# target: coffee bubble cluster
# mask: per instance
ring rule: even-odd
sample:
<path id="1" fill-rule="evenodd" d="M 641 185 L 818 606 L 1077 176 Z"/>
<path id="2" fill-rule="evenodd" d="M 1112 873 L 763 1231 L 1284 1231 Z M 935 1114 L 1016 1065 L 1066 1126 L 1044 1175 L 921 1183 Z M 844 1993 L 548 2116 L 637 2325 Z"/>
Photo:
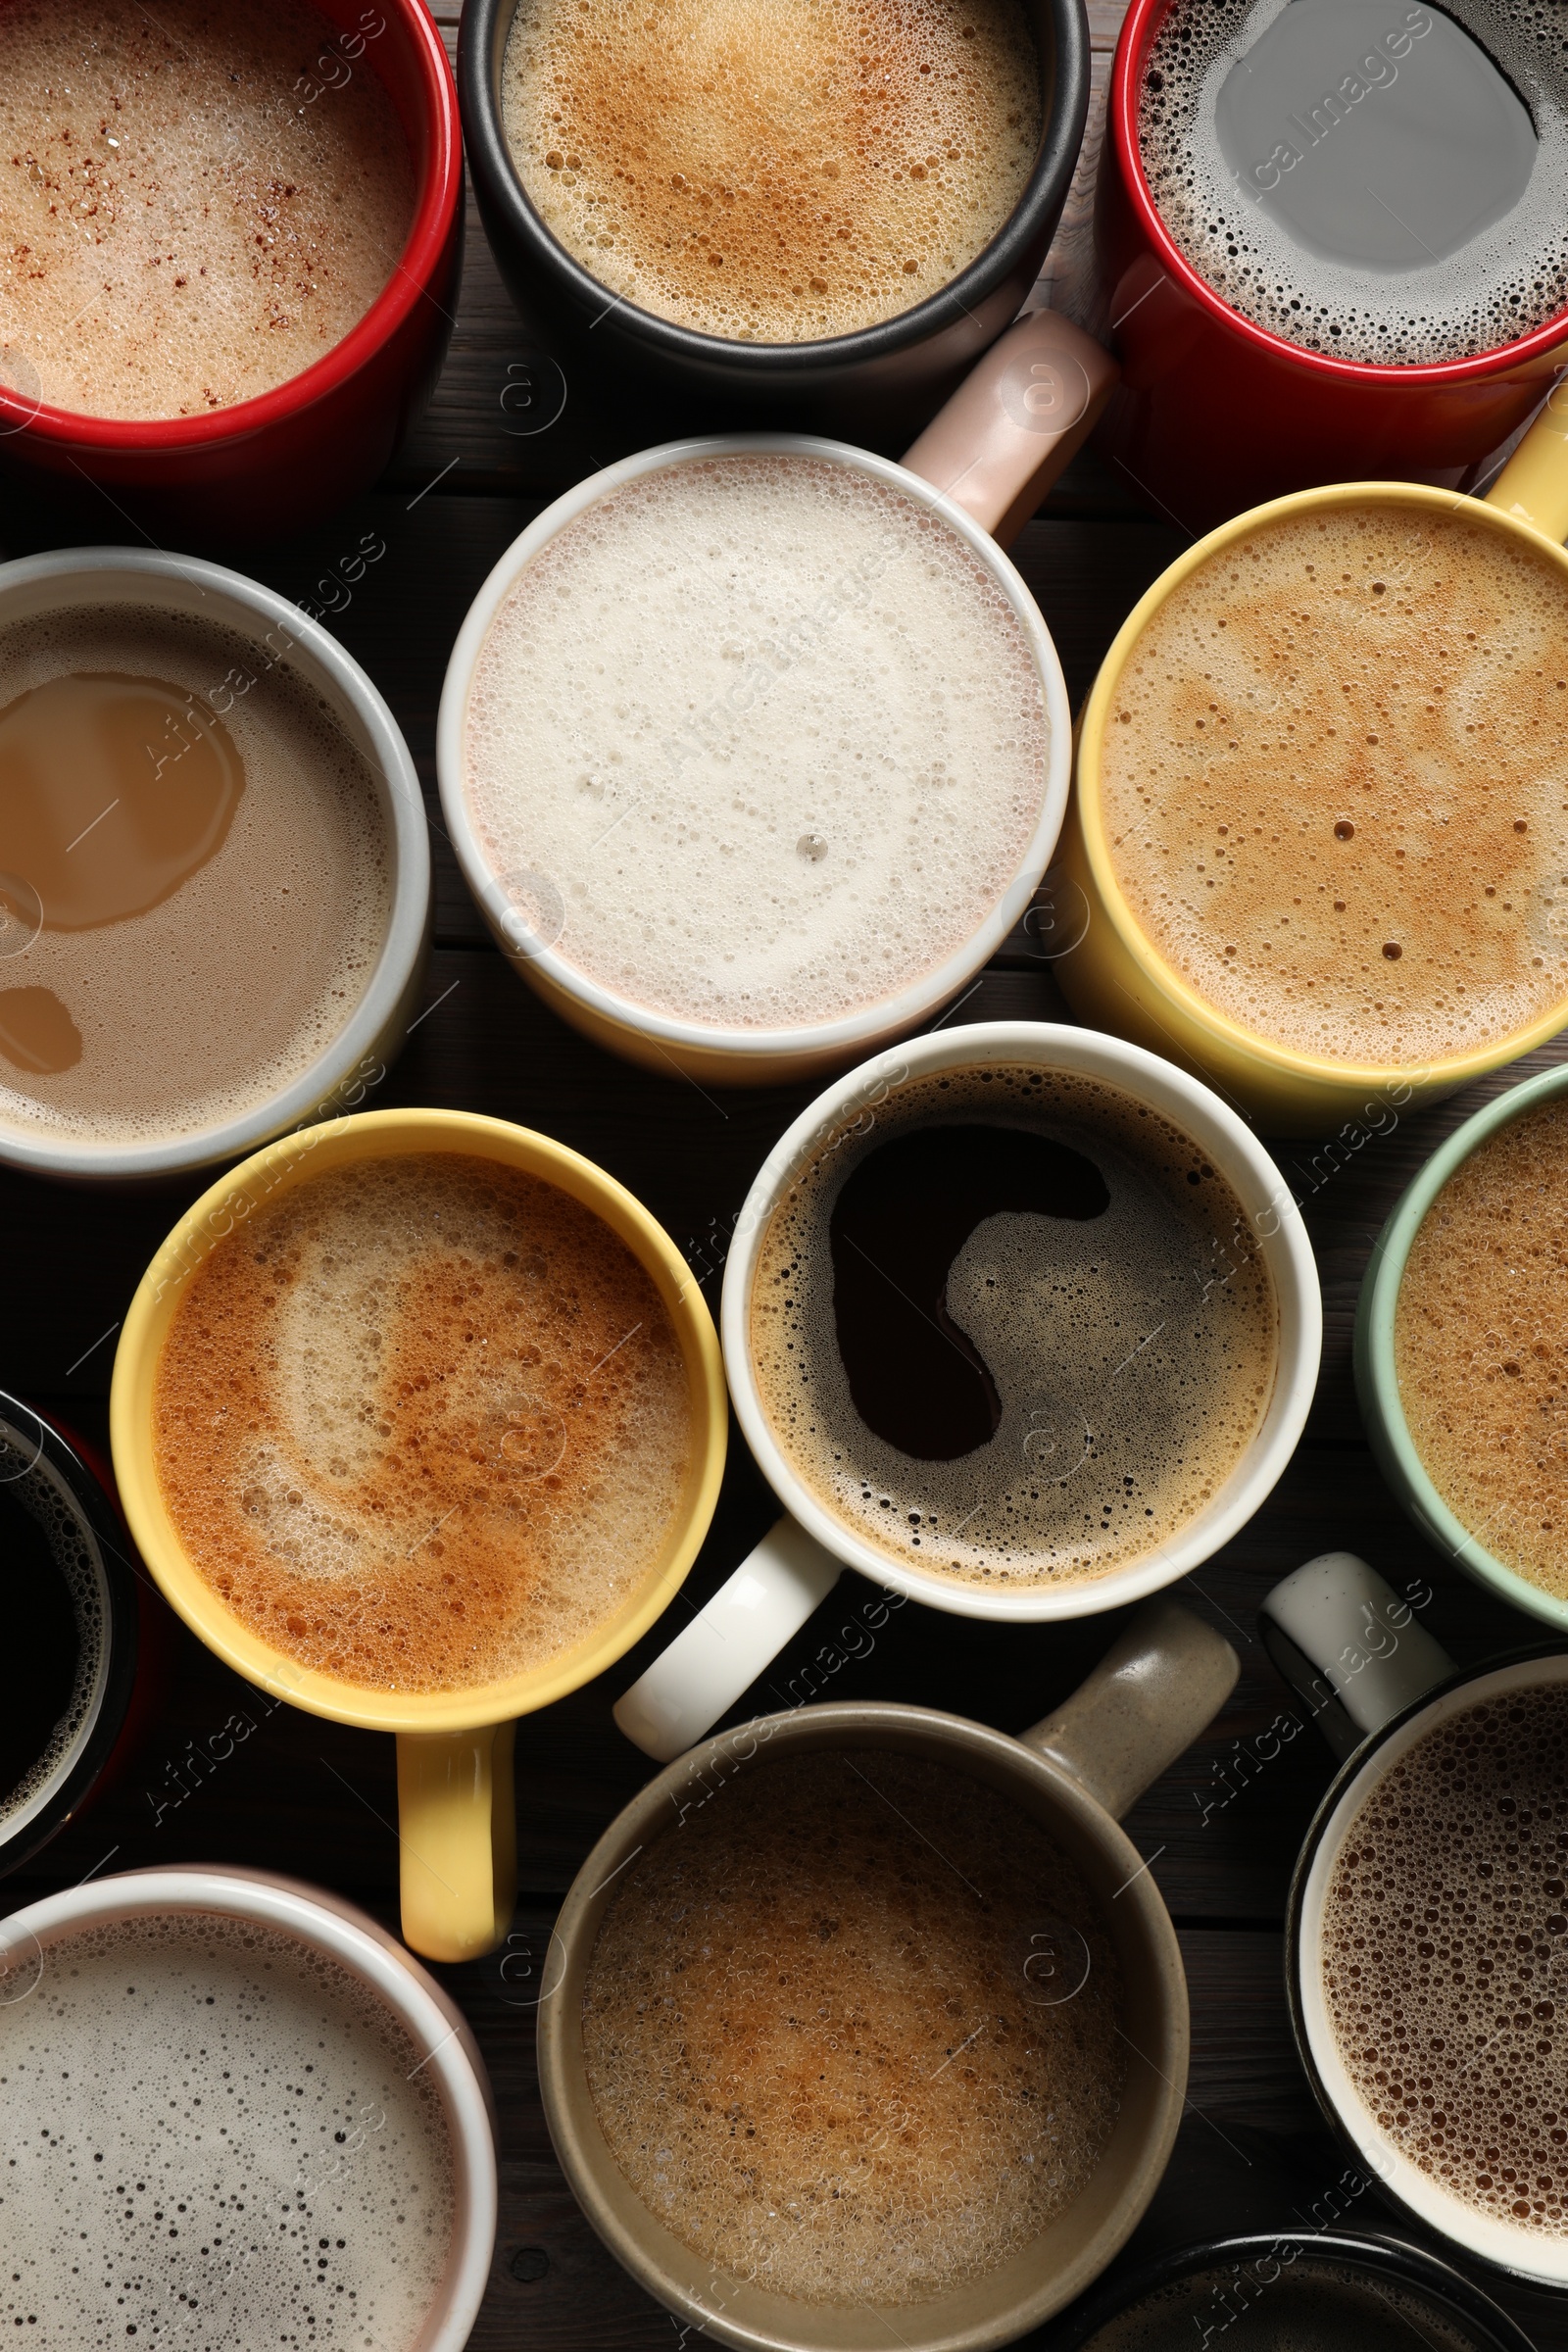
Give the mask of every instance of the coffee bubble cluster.
<path id="1" fill-rule="evenodd" d="M 424 2057 L 393 2012 L 326 1956 L 270 1929 L 215 1915 L 172 1915 L 98 1927 L 45 1943 L 40 1978 L 26 1998 L 0 2005 L 0 2092 L 5 2102 L 9 2162 L 0 2174 L 0 2226 L 7 2246 L 0 2322 L 21 2340 L 76 2348 L 153 2343 L 173 2352 L 282 2344 L 394 2352 L 420 2339 L 450 2262 L 457 2207 L 451 2135 Z"/>
<path id="2" fill-rule="evenodd" d="M 849 466 L 812 458 L 736 456 L 665 467 L 612 490 L 561 530 L 524 568 L 481 646 L 467 699 L 463 750 L 466 801 L 492 872 L 548 875 L 565 909 L 557 952 L 589 978 L 635 1004 L 720 1029 L 769 1029 L 819 1023 L 869 1008 L 918 982 L 974 937 L 1017 875 L 1042 815 L 1052 735 L 1030 639 L 999 586 L 944 516 Z"/>
<path id="3" fill-rule="evenodd" d="M 1380 1778 L 1345 1836 L 1329 1881 L 1322 1929 L 1323 1982 L 1330 2025 L 1344 2064 L 1382 2133 L 1407 2160 L 1487 2218 L 1553 2237 L 1568 2237 L 1568 2079 L 1564 2065 L 1568 1997 L 1568 1690 L 1558 1685 L 1514 1690 L 1465 1709 L 1425 1735 Z"/>
<path id="4" fill-rule="evenodd" d="M 998 1792 L 925 1760 L 869 1749 L 800 1756 L 747 1770 L 635 1859 L 603 1920 L 591 1957 L 583 2006 L 583 2058 L 598 2119 L 616 2164 L 651 2212 L 721 2275 L 810 2303 L 896 2306 L 959 2288 L 1024 2251 L 1087 2185 L 1114 2127 L 1124 2070 L 1121 1984 L 1111 1940 L 1081 1874 L 1035 1820 Z M 1030 1965 L 1047 1940 L 1056 1949 L 1065 1920 L 1088 1953 L 1088 1971 L 1071 2000 L 1042 2003 Z"/>
<path id="5" fill-rule="evenodd" d="M 1152 45 L 1139 97 L 1139 147 L 1150 188 L 1167 231 L 1200 276 L 1232 308 L 1288 342 L 1344 360 L 1396 368 L 1468 358 L 1525 336 L 1568 307 L 1568 28 L 1557 0 L 1445 0 L 1444 11 L 1489 54 L 1527 106 L 1540 144 L 1525 194 L 1511 212 L 1447 257 L 1399 273 L 1352 267 L 1305 250 L 1241 190 L 1223 158 L 1215 121 L 1219 92 L 1228 73 L 1279 16 L 1288 0 L 1175 0 Z M 1368 38 L 1383 28 L 1369 14 Z"/>
<path id="6" fill-rule="evenodd" d="M 31 364 L 46 403 L 100 417 L 152 418 L 197 416 L 259 396 L 315 365 L 360 321 L 395 270 L 414 216 L 414 167 L 397 113 L 360 39 L 352 66 L 327 18 L 303 0 L 169 0 L 154 13 L 93 0 L 61 11 L 47 0 L 22 0 L 0 12 L 0 279 L 11 344 Z"/>
<path id="7" fill-rule="evenodd" d="M 915 307 L 956 278 L 996 237 L 1022 195 L 1040 143 L 1042 112 L 1039 60 L 1020 0 L 606 0 L 586 11 L 573 0 L 524 0 L 514 18 L 502 75 L 505 134 L 527 193 L 552 233 L 595 278 L 641 309 L 723 338 L 786 344 L 844 334 Z"/>

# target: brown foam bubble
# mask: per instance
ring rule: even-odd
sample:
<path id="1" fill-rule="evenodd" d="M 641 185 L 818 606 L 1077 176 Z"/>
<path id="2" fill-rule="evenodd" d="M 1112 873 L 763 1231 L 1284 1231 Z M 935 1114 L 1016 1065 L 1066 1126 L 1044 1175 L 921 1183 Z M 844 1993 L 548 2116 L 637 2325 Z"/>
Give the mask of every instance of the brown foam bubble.
<path id="1" fill-rule="evenodd" d="M 568 1650 L 623 1606 L 659 1560 L 680 1503 L 692 1440 L 689 1385 L 679 1345 L 651 1279 L 629 1250 L 593 1212 L 544 1181 L 474 1155 L 430 1153 L 369 1161 L 308 1179 L 218 1245 L 189 1282 L 160 1352 L 152 1412 L 158 1478 L 181 1541 L 203 1578 L 261 1637 L 300 1662 L 368 1687 L 421 1690 L 472 1687 L 531 1669 Z"/>
<path id="2" fill-rule="evenodd" d="M 1568 1596 L 1568 1106 L 1551 1101 L 1506 1124 L 1469 1155 L 1439 1192 L 1417 1231 L 1401 1280 L 1396 1312 L 1395 1348 L 1400 1402 L 1418 1454 L 1448 1509 L 1504 1564 L 1548 1592 Z"/>
<path id="3" fill-rule="evenodd" d="M 1111 1942 L 1082 1876 L 1036 1821 L 992 1789 L 923 1760 L 867 1750 L 781 1760 L 743 1771 L 636 1859 L 599 1928 L 584 1991 L 582 2049 L 597 2115 L 613 2158 L 650 2211 L 719 2271 L 808 2302 L 900 2305 L 983 2277 L 1028 2245 L 1087 2185 L 1113 2129 L 1124 2071 L 1119 1975 Z"/>
<path id="4" fill-rule="evenodd" d="M 414 218 L 414 169 L 396 111 L 373 67 L 375 37 L 361 41 L 353 63 L 332 22 L 301 0 L 162 0 L 156 12 L 85 0 L 18 0 L 0 11 L 0 293 L 4 293 L 8 381 L 26 383 L 25 360 L 47 402 L 81 414 L 131 419 L 194 416 L 256 397 L 309 368 L 359 323 L 395 268 Z"/>
<path id="5" fill-rule="evenodd" d="M 1145 936 L 1191 988 L 1245 1029 L 1292 1050 L 1342 1060 L 1405 1067 L 1501 1043 L 1568 997 L 1568 583 L 1550 555 L 1469 515 L 1369 503 L 1291 514 L 1249 531 L 1187 577 L 1147 623 L 1118 681 L 1102 747 L 1103 809 L 1116 876 Z"/>
<path id="6" fill-rule="evenodd" d="M 514 18 L 502 75 L 505 133 L 525 190 L 553 233 L 601 283 L 652 313 L 725 338 L 791 343 L 846 333 L 910 309 L 951 283 L 995 239 L 1021 197 L 1039 146 L 1042 119 L 1039 59 L 1019 0 L 610 0 L 587 11 L 567 0 L 524 0 Z"/>
<path id="7" fill-rule="evenodd" d="M 385 942 L 394 882 L 389 821 L 375 775 L 315 692 L 270 651 L 204 619 L 122 607 L 52 614 L 0 630 L 0 874 L 24 885 L 15 906 L 41 923 L 22 952 L 0 956 L 0 1122 L 32 1138 L 128 1144 L 198 1132 L 255 1108 L 299 1079 L 332 1044 L 365 995 Z M 103 729 L 107 689 L 146 713 L 153 743 L 111 742 Z M 126 776 L 138 749 L 148 754 L 143 789 Z"/>
<path id="8" fill-rule="evenodd" d="M 925 1573 L 995 1586 L 1084 1582 L 1144 1556 L 1191 1523 L 1219 1494 L 1254 1440 L 1274 1395 L 1279 1310 L 1268 1267 L 1236 1194 L 1199 1148 L 1155 1112 L 1092 1077 L 1004 1065 L 907 1082 L 857 1127 L 852 1114 L 775 1208 L 760 1248 L 749 1311 L 753 1361 L 767 1424 L 794 1471 L 836 1516 L 886 1554 Z M 872 1434 L 856 1410 L 836 1341 L 829 1221 L 843 1182 L 870 1150 L 918 1124 L 980 1121 L 1027 1128 L 1069 1145 L 1102 1171 L 1110 1206 L 1087 1223 L 1014 1212 L 985 1219 L 958 1253 L 947 1283 L 947 1311 L 987 1361 L 1003 1405 L 991 1442 L 953 1462 L 917 1460 Z"/>
<path id="9" fill-rule="evenodd" d="M 51 2345 L 90 2348 L 151 2339 L 172 2352 L 209 2352 L 216 2344 L 310 2344 L 397 2352 L 423 2339 L 449 2262 L 457 2213 L 454 2150 L 427 2058 L 391 2008 L 329 1957 L 253 1921 L 177 1913 L 93 1928 L 46 1942 L 41 1977 L 26 1998 L 0 2005 L 0 2056 L 11 2155 L 1 2195 L 7 2250 L 0 2321 Z"/>
<path id="10" fill-rule="evenodd" d="M 1323 1919 L 1323 1976 L 1330 2023 L 1345 2066 L 1390 2142 L 1439 2184 L 1491 2219 L 1555 2237 L 1568 2236 L 1568 2084 L 1564 2071 L 1565 1961 L 1568 1947 L 1568 1691 L 1559 1686 L 1520 1689 L 1463 1710 L 1423 1737 L 1381 1778 L 1348 1830 L 1331 1872 Z"/>

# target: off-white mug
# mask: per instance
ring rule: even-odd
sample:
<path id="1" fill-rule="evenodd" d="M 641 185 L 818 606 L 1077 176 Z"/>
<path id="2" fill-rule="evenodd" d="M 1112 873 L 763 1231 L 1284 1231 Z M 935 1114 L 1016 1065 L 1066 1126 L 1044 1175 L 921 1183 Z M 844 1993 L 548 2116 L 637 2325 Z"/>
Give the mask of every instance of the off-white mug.
<path id="1" fill-rule="evenodd" d="M 1063 1025 L 992 1022 L 927 1035 L 879 1055 L 831 1086 L 785 1133 L 760 1169 L 737 1221 L 723 1283 L 720 1330 L 731 1396 L 743 1433 L 786 1513 L 707 1605 L 615 1705 L 615 1718 L 626 1735 L 652 1756 L 671 1760 L 710 1730 L 808 1619 L 848 1565 L 879 1585 L 950 1612 L 1003 1622 L 1039 1624 L 1122 1607 L 1168 1586 L 1215 1552 L 1247 1523 L 1271 1492 L 1296 1447 L 1314 1393 L 1321 1351 L 1321 1297 L 1312 1252 L 1294 1196 L 1274 1162 L 1243 1121 L 1209 1088 L 1143 1049 L 1095 1031 Z M 863 1134 L 889 1099 L 907 1082 L 947 1071 L 1006 1064 L 1079 1073 L 1100 1080 L 1161 1114 L 1200 1147 L 1237 1196 L 1272 1277 L 1280 1315 L 1275 1382 L 1263 1418 L 1243 1457 L 1204 1506 L 1165 1543 L 1095 1579 L 993 1588 L 916 1569 L 874 1546 L 809 1491 L 790 1466 L 759 1389 L 750 1342 L 751 1298 L 763 1236 L 777 1202 L 838 1135 Z"/>

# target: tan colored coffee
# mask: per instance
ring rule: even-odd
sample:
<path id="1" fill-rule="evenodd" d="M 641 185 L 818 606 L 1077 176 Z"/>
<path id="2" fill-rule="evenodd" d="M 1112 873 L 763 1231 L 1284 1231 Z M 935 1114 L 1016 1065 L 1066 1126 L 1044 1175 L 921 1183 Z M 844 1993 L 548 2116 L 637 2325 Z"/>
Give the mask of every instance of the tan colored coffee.
<path id="1" fill-rule="evenodd" d="M 1146 623 L 1120 677 L 1101 751 L 1104 817 L 1115 874 L 1139 927 L 1171 968 L 1216 1010 L 1270 1044 L 1334 1060 L 1409 1067 L 1494 1046 L 1568 999 L 1568 579 L 1550 554 L 1467 514 L 1462 500 L 1450 514 L 1373 504 L 1298 511 L 1259 524 L 1189 574 Z"/>
<path id="2" fill-rule="evenodd" d="M 664 0 L 521 1 L 512 24 L 503 73 L 504 131 L 525 190 L 552 233 L 597 280 L 644 310 L 719 337 L 787 343 L 844 334 L 906 312 L 950 284 L 994 241 L 1021 197 L 1038 151 L 1043 121 L 1039 62 L 1021 0 Z"/>
<path id="3" fill-rule="evenodd" d="M 601 1926 L 590 1961 L 582 2014 L 584 2062 L 598 2119 L 615 2162 L 654 2215 L 719 2273 L 817 2305 L 900 2305 L 965 2285 L 1024 2250 L 1085 2188 L 1113 2131 L 1123 2074 L 1122 1994 L 1113 1949 L 1082 1876 L 1036 1821 L 996 1791 L 927 1761 L 864 1749 L 786 1760 L 743 1773 L 632 1862 Z"/>
<path id="4" fill-rule="evenodd" d="M 1513 1690 L 1458 1713 L 1421 1738 L 1377 1784 L 1348 1833 L 1330 1878 L 1323 1917 L 1323 1974 L 1329 2020 L 1346 2068 L 1388 2139 L 1406 2159 L 1486 2217 L 1560 2239 L 1568 2235 L 1568 2018 L 1561 1972 L 1568 1947 L 1568 1690 L 1553 1686 Z"/>
<path id="5" fill-rule="evenodd" d="M 1412 1243 L 1396 1299 L 1395 1349 L 1400 1402 L 1416 1451 L 1445 1503 L 1494 1558 L 1547 1592 L 1568 1598 L 1568 1102 L 1544 1103 L 1499 1129 L 1463 1161 L 1433 1200 Z"/>
<path id="6" fill-rule="evenodd" d="M 383 785 L 274 642 L 261 647 L 204 619 L 122 606 L 46 616 L 0 630 L 0 1125 L 32 1140 L 129 1146 L 198 1133 L 253 1110 L 296 1082 L 339 1036 L 371 979 L 390 918 L 394 856 Z"/>
<path id="7" fill-rule="evenodd" d="M 55 406 L 107 418 L 192 416 L 257 397 L 304 371 L 343 339 L 372 306 L 396 266 L 414 218 L 415 184 L 408 140 L 372 61 L 385 19 L 368 7 L 346 35 L 304 0 L 162 0 L 154 10 L 104 0 L 15 0 L 0 16 L 0 379 Z"/>
<path id="8" fill-rule="evenodd" d="M 464 1689 L 509 1678 L 567 1652 L 625 1604 L 659 1561 L 679 1508 L 691 1446 L 690 1386 L 678 1342 L 652 1280 L 625 1243 L 593 1211 L 547 1182 L 491 1160 L 455 1152 L 378 1158 L 313 1177 L 261 1207 L 211 1251 L 187 1285 L 161 1348 L 153 1396 L 153 1445 L 161 1490 L 182 1545 L 202 1578 L 263 1640 L 305 1664 L 366 1688 L 423 1690 Z"/>

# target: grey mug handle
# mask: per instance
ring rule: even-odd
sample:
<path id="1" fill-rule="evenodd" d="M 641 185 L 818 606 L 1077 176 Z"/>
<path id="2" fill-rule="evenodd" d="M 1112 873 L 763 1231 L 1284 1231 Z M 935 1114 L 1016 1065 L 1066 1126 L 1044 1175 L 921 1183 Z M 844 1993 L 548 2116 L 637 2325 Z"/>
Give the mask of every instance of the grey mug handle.
<path id="1" fill-rule="evenodd" d="M 1021 1742 L 1070 1774 L 1117 1820 L 1203 1731 L 1223 1705 L 1239 1678 L 1239 1659 L 1229 1642 L 1203 1620 L 1175 1600 L 1159 1597 L 1145 1604 L 1083 1684 L 1051 1715 L 1019 1735 Z"/>
<path id="2" fill-rule="evenodd" d="M 1341 1759 L 1455 1671 L 1454 1660 L 1415 1619 L 1413 1607 L 1360 1557 L 1346 1550 L 1319 1554 L 1277 1585 L 1261 1604 L 1258 1628 L 1273 1664 L 1307 1706 L 1330 1748 Z"/>

